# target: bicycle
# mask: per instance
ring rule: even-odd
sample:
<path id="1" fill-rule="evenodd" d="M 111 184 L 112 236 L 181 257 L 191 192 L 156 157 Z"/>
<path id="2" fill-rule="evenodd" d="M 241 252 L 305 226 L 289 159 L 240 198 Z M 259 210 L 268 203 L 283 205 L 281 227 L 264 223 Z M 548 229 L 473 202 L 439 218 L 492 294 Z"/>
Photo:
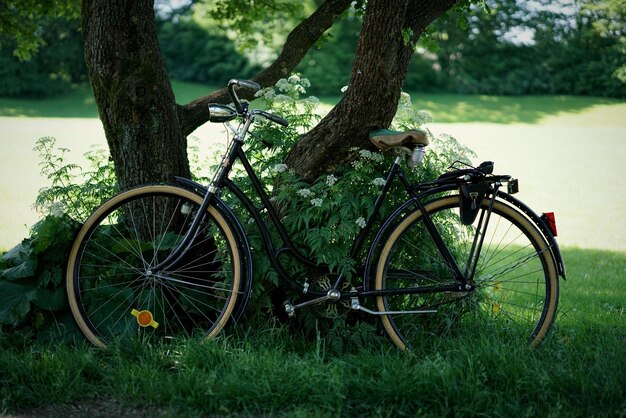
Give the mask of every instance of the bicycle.
<path id="1" fill-rule="evenodd" d="M 557 240 L 553 214 L 538 215 L 514 196 L 519 183 L 509 175 L 493 175 L 493 163 L 486 162 L 476 167 L 454 167 L 434 180 L 411 184 L 401 165 L 406 158 L 409 168 L 419 167 L 429 140 L 420 130 L 406 132 L 378 131 L 370 135 L 375 146 L 394 157 L 370 216 L 347 256 L 355 259 L 365 249 L 362 265 L 356 268 L 361 282 L 347 286 L 345 278 L 303 255 L 289 237 L 277 211 L 246 156 L 243 146 L 253 121 L 262 118 L 286 127 L 287 120 L 262 110 L 251 110 L 247 102 L 239 100 L 236 90 L 242 88 L 258 91 L 260 87 L 251 81 L 231 80 L 227 88 L 233 105 L 209 104 L 209 121 L 221 123 L 240 121 L 208 187 L 180 177 L 174 185 L 148 185 L 121 192 L 98 207 L 82 226 L 71 249 L 67 270 L 67 289 L 71 310 L 81 331 L 94 345 L 103 347 L 120 338 L 141 336 L 163 338 L 200 333 L 210 339 L 241 317 L 251 293 L 253 277 L 251 245 L 240 221 L 220 195 L 226 191 L 236 197 L 257 224 L 271 263 L 280 278 L 300 295 L 296 302 L 286 301 L 283 306 L 289 317 L 307 306 L 344 301 L 351 309 L 379 318 L 383 330 L 400 349 L 412 348 L 426 332 L 438 332 L 437 325 L 483 320 L 534 345 L 540 344 L 554 320 L 558 301 L 558 277 L 566 275 Z M 374 227 L 380 209 L 393 182 L 401 182 L 408 199 Z M 228 176 L 235 162 L 241 163 L 263 207 L 258 207 Z M 260 212 L 265 212 L 283 244 L 277 247 Z M 296 260 L 307 272 L 296 277 L 286 265 Z"/>

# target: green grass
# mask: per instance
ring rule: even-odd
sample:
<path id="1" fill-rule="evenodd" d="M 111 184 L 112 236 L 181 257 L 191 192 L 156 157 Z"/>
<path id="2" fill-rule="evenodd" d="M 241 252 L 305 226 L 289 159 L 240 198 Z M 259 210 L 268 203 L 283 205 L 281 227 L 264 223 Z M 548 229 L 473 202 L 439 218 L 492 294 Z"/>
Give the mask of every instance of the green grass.
<path id="1" fill-rule="evenodd" d="M 617 115 L 626 113 L 626 103 L 615 99 L 569 96 L 496 96 L 441 94 L 429 94 L 417 93 L 412 95 L 412 100 L 417 107 L 428 111 L 435 116 L 435 121 L 443 123 L 491 123 L 500 124 L 523 123 L 538 123 L 552 116 L 557 116 L 566 114 L 579 115 L 600 109 L 611 107 L 611 115 L 607 115 L 607 121 L 616 122 Z"/>
<path id="2" fill-rule="evenodd" d="M 90 86 L 86 84 L 74 86 L 68 94 L 44 99 L 8 98 L 0 98 L 0 116 L 13 117 L 49 117 L 62 118 L 66 117 L 83 118 L 97 118 L 98 114 L 97 109 Z"/>
<path id="3" fill-rule="evenodd" d="M 77 404 L 83 409 L 113 403 L 122 409 L 147 410 L 151 416 L 311 416 L 494 416 L 613 417 L 626 415 L 626 290 L 624 286 L 626 253 L 569 249 L 563 252 L 570 271 L 567 281 L 562 283 L 560 312 L 551 333 L 537 350 L 499 340 L 488 333 L 459 334 L 446 340 L 444 345 L 411 355 L 400 353 L 381 337 L 360 329 L 351 334 L 323 335 L 307 339 L 286 327 L 270 326 L 246 330 L 240 329 L 214 341 L 183 340 L 161 345 L 128 345 L 99 350 L 80 343 L 76 345 L 32 343 L 25 334 L 0 336 L 0 413 L 22 413 L 42 408 L 52 416 Z"/>
<path id="4" fill-rule="evenodd" d="M 98 112 L 90 86 L 86 84 L 73 86 L 71 91 L 65 95 L 42 99 L 0 98 L 0 116 L 13 117 L 39 117 L 62 118 L 66 117 L 81 118 L 98 118 Z M 178 103 L 185 104 L 195 99 L 215 91 L 216 87 L 202 85 L 193 83 L 173 82 L 173 86 Z"/>

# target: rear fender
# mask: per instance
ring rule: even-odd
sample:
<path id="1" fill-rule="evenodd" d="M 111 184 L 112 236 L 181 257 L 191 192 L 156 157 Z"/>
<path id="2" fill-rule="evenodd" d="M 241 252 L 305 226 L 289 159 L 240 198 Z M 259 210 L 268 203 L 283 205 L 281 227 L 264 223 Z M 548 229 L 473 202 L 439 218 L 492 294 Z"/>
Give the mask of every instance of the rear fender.
<path id="1" fill-rule="evenodd" d="M 497 196 L 523 212 L 538 228 L 548 243 L 557 266 L 558 273 L 564 280 L 566 277 L 566 273 L 564 264 L 560 249 L 555 237 L 550 229 L 541 216 L 537 215 L 533 210 L 519 200 L 507 193 L 498 190 Z"/>

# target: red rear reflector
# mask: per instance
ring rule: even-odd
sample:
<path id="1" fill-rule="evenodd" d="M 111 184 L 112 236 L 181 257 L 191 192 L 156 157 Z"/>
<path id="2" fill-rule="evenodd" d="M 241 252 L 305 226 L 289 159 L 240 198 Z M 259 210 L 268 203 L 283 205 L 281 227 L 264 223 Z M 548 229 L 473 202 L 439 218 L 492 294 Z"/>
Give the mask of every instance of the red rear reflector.
<path id="1" fill-rule="evenodd" d="M 548 213 L 544 213 L 542 217 L 548 227 L 552 233 L 556 238 L 557 234 L 557 230 L 555 216 L 554 212 L 546 212 Z"/>

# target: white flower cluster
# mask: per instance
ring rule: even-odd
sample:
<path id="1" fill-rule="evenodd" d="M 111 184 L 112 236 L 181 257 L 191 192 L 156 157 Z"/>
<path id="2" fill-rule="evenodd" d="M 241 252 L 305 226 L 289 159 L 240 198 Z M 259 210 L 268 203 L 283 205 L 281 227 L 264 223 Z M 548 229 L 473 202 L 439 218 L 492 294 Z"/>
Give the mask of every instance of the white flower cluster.
<path id="1" fill-rule="evenodd" d="M 415 110 L 410 97 L 409 94 L 402 92 L 398 104 L 398 109 L 394 121 L 394 125 L 398 125 L 402 127 L 402 129 L 412 129 L 434 121 L 432 117 L 426 110 Z"/>
<path id="2" fill-rule="evenodd" d="M 380 177 L 373 179 L 372 182 L 375 186 L 383 186 L 386 182 L 387 181 L 383 178 Z"/>
<path id="3" fill-rule="evenodd" d="M 255 97 L 259 98 L 262 97 L 268 100 L 286 103 L 292 103 L 301 94 L 306 93 L 306 88 L 312 86 L 307 78 L 301 78 L 297 75 L 293 75 L 288 78 L 283 78 L 277 81 L 274 87 L 270 87 L 262 89 L 255 93 Z M 320 101 L 315 97 L 312 96 L 307 99 L 315 107 Z"/>
<path id="4" fill-rule="evenodd" d="M 310 201 L 310 203 L 315 207 L 321 207 L 323 202 L 323 199 L 321 198 L 315 198 Z"/>
<path id="5" fill-rule="evenodd" d="M 325 182 L 328 187 L 332 187 L 337 181 L 338 180 L 333 174 L 327 176 Z"/>
<path id="6" fill-rule="evenodd" d="M 409 94 L 405 92 L 401 92 L 401 93 L 398 105 L 401 106 L 411 106 L 411 98 Z"/>
<path id="7" fill-rule="evenodd" d="M 296 75 L 292 75 L 287 79 L 283 78 L 279 80 L 276 84 L 276 88 L 280 91 L 287 94 L 294 92 L 301 94 L 306 93 L 306 88 L 310 87 L 310 83 L 308 79 L 300 77 Z"/>
<path id="8" fill-rule="evenodd" d="M 53 217 L 62 218 L 66 210 L 66 204 L 62 202 L 58 201 L 53 203 L 52 203 L 49 208 L 50 216 L 51 214 Z"/>
<path id="9" fill-rule="evenodd" d="M 274 167 L 274 171 L 277 173 L 282 173 L 286 171 L 287 171 L 288 167 L 286 164 L 276 164 Z"/>
<path id="10" fill-rule="evenodd" d="M 306 188 L 305 188 L 298 190 L 296 193 L 300 196 L 306 198 L 310 197 L 314 194 L 313 193 L 310 189 Z"/>
<path id="11" fill-rule="evenodd" d="M 275 98 L 276 94 L 273 88 L 272 87 L 268 87 L 260 90 L 256 92 L 254 96 L 257 98 L 263 97 L 266 99 L 270 100 Z"/>
<path id="12" fill-rule="evenodd" d="M 364 217 L 360 217 L 354 222 L 361 228 L 365 228 L 366 224 L 367 224 L 365 219 Z"/>
<path id="13" fill-rule="evenodd" d="M 359 155 L 361 159 L 374 161 L 375 162 L 380 162 L 384 160 L 384 156 L 380 153 L 376 152 L 372 152 L 368 150 L 361 149 L 360 151 L 359 149 Z"/>

